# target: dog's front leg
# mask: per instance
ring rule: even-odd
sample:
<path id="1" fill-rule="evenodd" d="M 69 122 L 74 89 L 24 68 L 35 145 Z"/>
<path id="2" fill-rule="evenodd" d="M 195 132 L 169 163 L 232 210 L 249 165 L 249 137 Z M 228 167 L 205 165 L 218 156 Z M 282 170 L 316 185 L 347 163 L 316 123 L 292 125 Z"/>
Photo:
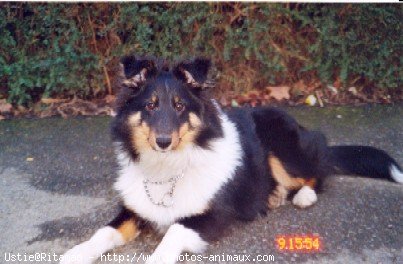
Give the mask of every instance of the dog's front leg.
<path id="1" fill-rule="evenodd" d="M 147 260 L 146 264 L 172 264 L 176 263 L 178 258 L 182 252 L 187 251 L 193 253 L 202 253 L 208 244 L 208 243 L 202 239 L 197 231 L 193 229 L 186 227 L 183 224 L 177 223 L 172 225 L 171 225 L 160 243 L 152 255 Z"/>
<path id="2" fill-rule="evenodd" d="M 135 238 L 139 233 L 136 216 L 131 211 L 123 207 L 119 215 L 111 222 L 106 226 L 98 230 L 89 240 L 77 245 L 66 252 L 61 258 L 60 264 L 88 264 L 92 263 L 104 253 Z"/>
<path id="3" fill-rule="evenodd" d="M 232 216 L 225 211 L 221 214 L 220 211 L 208 211 L 202 214 L 181 219 L 178 223 L 173 224 L 168 230 L 161 242 L 155 251 L 147 261 L 146 264 L 162 264 L 160 263 L 169 264 L 175 263 L 182 252 L 186 251 L 192 253 L 202 253 L 206 248 L 208 244 L 208 241 L 214 241 L 220 237 L 224 231 L 229 226 L 228 224 L 231 220 Z"/>

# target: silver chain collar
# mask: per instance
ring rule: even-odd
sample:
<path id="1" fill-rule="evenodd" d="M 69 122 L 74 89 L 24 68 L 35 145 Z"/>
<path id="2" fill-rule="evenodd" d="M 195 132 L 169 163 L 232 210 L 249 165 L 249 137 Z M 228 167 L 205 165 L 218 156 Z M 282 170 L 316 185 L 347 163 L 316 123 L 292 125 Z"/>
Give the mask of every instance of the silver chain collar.
<path id="1" fill-rule="evenodd" d="M 165 181 L 151 181 L 147 179 L 143 180 L 143 184 L 146 194 L 150 201 L 152 203 L 157 206 L 168 208 L 166 207 L 172 207 L 174 203 L 173 200 L 173 196 L 176 186 L 178 180 L 182 178 L 183 178 L 184 174 L 183 170 L 182 173 Z M 164 194 L 160 200 L 160 201 L 156 202 L 152 197 L 149 188 L 149 184 L 158 185 L 162 185 L 169 184 L 170 182 L 171 186 L 168 191 Z"/>

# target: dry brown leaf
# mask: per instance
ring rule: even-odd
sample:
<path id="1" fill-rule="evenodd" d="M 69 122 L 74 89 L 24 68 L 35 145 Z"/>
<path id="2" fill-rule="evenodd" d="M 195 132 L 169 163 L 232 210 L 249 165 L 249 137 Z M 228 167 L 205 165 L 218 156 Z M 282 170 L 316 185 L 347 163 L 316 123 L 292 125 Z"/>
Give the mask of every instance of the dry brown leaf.
<path id="1" fill-rule="evenodd" d="M 228 99 L 226 97 L 222 96 L 219 98 L 220 105 L 221 104 L 223 106 L 227 106 L 228 104 Z"/>
<path id="2" fill-rule="evenodd" d="M 290 99 L 290 95 L 289 90 L 290 92 L 290 87 L 288 86 L 269 86 L 265 88 L 269 91 L 269 96 L 277 100 L 278 101 L 282 101 L 280 100 L 286 99 L 286 100 Z"/>
<path id="3" fill-rule="evenodd" d="M 25 113 L 29 111 L 30 110 L 26 107 L 19 105 L 18 104 L 17 109 L 20 113 Z"/>
<path id="4" fill-rule="evenodd" d="M 0 101 L 0 113 L 7 113 L 11 112 L 12 108 L 12 105 L 10 103 L 6 103 L 8 102 L 4 99 L 3 99 L 1 100 Z"/>
<path id="5" fill-rule="evenodd" d="M 297 91 L 297 93 L 306 93 L 310 94 L 311 93 L 321 86 L 321 85 L 320 81 L 316 81 L 314 80 L 308 83 L 307 83 L 303 80 L 299 80 L 299 81 L 293 84 L 292 86 L 294 91 Z"/>
<path id="6" fill-rule="evenodd" d="M 299 80 L 299 81 L 293 84 L 292 86 L 296 89 L 300 91 L 304 91 L 306 89 L 306 85 L 304 81 L 303 80 Z"/>
<path id="7" fill-rule="evenodd" d="M 339 78 L 341 77 L 337 77 L 333 84 L 333 86 L 339 89 L 341 87 L 342 83 L 341 79 Z"/>
<path id="8" fill-rule="evenodd" d="M 358 93 L 357 89 L 355 88 L 357 87 L 349 87 L 348 90 L 350 92 L 354 95 L 357 95 Z"/>
<path id="9" fill-rule="evenodd" d="M 117 98 L 113 95 L 108 95 L 106 96 L 105 97 L 105 102 L 108 104 L 114 103 L 114 102 L 116 99 Z"/>
<path id="10" fill-rule="evenodd" d="M 67 99 L 48 98 L 42 98 L 41 101 L 41 103 L 46 104 L 59 103 L 66 102 L 69 100 Z"/>

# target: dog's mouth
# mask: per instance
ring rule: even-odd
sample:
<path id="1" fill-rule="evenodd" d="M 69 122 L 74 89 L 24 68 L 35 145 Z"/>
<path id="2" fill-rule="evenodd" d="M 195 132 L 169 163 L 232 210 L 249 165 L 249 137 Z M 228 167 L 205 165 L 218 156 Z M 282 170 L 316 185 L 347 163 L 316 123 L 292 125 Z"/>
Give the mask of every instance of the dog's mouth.
<path id="1" fill-rule="evenodd" d="M 160 153 L 168 153 L 174 150 L 170 149 L 161 149 L 154 146 L 151 146 L 152 150 Z"/>

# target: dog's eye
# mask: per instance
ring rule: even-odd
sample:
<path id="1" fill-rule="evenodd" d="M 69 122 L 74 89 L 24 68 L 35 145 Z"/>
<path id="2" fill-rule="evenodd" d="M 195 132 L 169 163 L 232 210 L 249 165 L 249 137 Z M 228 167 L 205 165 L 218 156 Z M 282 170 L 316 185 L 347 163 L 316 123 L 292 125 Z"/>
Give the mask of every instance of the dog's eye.
<path id="1" fill-rule="evenodd" d="M 183 110 L 185 107 L 183 103 L 179 102 L 178 102 L 176 103 L 175 104 L 175 110 L 179 112 L 183 111 Z"/>
<path id="2" fill-rule="evenodd" d="M 155 110 L 156 106 L 156 103 L 152 102 L 148 102 L 146 105 L 146 109 L 149 111 L 151 111 Z"/>

